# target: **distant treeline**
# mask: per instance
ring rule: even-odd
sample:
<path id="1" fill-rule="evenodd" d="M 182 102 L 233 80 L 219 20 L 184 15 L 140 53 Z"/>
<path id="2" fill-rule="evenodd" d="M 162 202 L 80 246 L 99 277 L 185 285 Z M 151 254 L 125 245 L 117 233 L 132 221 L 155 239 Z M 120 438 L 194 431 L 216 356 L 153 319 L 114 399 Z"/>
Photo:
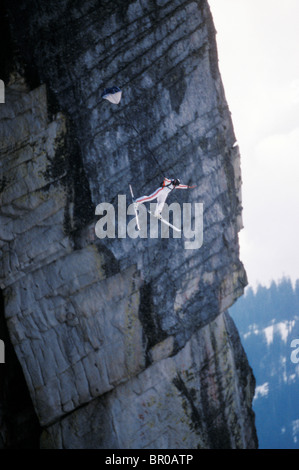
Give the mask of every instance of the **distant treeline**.
<path id="1" fill-rule="evenodd" d="M 249 325 L 256 324 L 260 327 L 265 327 L 269 325 L 269 322 L 289 320 L 295 316 L 299 316 L 299 280 L 297 280 L 294 288 L 290 279 L 286 277 L 277 282 L 273 281 L 269 287 L 259 285 L 255 291 L 250 287 L 247 288 L 245 293 L 229 311 L 238 324 L 238 328 L 241 334 L 247 330 Z"/>
<path id="2" fill-rule="evenodd" d="M 254 291 L 251 287 L 247 288 L 245 295 L 239 299 L 229 311 L 239 331 L 243 346 L 256 379 L 256 392 L 253 406 L 256 416 L 256 425 L 260 448 L 279 449 L 299 449 L 299 402 L 298 398 L 299 382 L 299 365 L 291 360 L 292 348 L 292 341 L 299 337 L 299 280 L 293 286 L 289 278 L 284 278 L 278 282 L 273 281 L 269 287 L 260 286 Z"/>

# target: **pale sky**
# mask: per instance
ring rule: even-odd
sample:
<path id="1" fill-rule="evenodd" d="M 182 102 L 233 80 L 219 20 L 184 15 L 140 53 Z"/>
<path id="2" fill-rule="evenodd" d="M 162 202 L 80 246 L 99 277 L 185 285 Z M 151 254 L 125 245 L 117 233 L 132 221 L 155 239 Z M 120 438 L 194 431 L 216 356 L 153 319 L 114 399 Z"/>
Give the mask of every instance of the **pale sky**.
<path id="1" fill-rule="evenodd" d="M 272 279 L 277 281 L 285 275 L 291 278 L 292 282 L 299 278 L 299 50 L 299 0 L 208 0 L 217 32 L 216 36 L 221 74 L 241 155 L 243 215 L 244 228 L 239 235 L 241 252 L 240 257 L 246 269 L 250 286 L 256 287 L 257 282 L 268 286 Z"/>

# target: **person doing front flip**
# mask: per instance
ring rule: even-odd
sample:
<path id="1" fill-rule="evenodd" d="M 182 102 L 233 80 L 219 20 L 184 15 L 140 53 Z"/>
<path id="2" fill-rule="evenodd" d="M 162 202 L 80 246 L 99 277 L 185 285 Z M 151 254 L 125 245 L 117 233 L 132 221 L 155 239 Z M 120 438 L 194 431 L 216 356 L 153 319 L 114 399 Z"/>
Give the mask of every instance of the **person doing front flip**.
<path id="1" fill-rule="evenodd" d="M 153 193 L 148 196 L 143 196 L 138 198 L 134 200 L 136 207 L 140 204 L 153 201 L 153 200 L 157 199 L 157 204 L 155 212 L 155 217 L 160 217 L 166 200 L 170 193 L 175 189 L 190 189 L 196 186 L 190 186 L 181 184 L 179 179 L 170 179 L 165 177 L 159 188 L 156 189 Z"/>

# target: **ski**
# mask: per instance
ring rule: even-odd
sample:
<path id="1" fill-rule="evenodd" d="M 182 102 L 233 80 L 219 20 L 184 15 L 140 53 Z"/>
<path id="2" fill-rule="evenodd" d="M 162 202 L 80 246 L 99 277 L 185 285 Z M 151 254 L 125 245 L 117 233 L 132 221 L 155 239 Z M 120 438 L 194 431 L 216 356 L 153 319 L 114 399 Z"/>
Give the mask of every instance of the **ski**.
<path id="1" fill-rule="evenodd" d="M 178 232 L 181 232 L 181 229 L 178 228 L 173 225 L 164 219 L 163 220 L 162 216 L 158 216 L 156 215 L 152 212 L 148 210 L 149 214 L 150 214 L 154 217 L 158 218 L 161 222 L 167 225 L 173 229 L 174 230 Z"/>
<path id="2" fill-rule="evenodd" d="M 140 229 L 139 220 L 138 215 L 137 206 L 135 202 L 133 191 L 131 186 L 129 183 L 129 186 L 131 194 L 132 200 L 134 205 L 134 209 L 136 217 L 136 224 L 139 231 Z"/>

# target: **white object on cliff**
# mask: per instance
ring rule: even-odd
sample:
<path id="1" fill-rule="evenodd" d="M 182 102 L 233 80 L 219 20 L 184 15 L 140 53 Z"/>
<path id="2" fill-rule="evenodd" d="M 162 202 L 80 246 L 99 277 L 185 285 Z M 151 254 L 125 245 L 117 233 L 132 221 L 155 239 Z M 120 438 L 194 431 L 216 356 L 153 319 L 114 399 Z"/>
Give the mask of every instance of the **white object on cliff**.
<path id="1" fill-rule="evenodd" d="M 120 100 L 121 100 L 122 92 L 119 87 L 113 86 L 113 87 L 105 89 L 101 96 L 102 96 L 103 99 L 107 99 L 109 101 L 114 104 L 119 104 Z"/>

